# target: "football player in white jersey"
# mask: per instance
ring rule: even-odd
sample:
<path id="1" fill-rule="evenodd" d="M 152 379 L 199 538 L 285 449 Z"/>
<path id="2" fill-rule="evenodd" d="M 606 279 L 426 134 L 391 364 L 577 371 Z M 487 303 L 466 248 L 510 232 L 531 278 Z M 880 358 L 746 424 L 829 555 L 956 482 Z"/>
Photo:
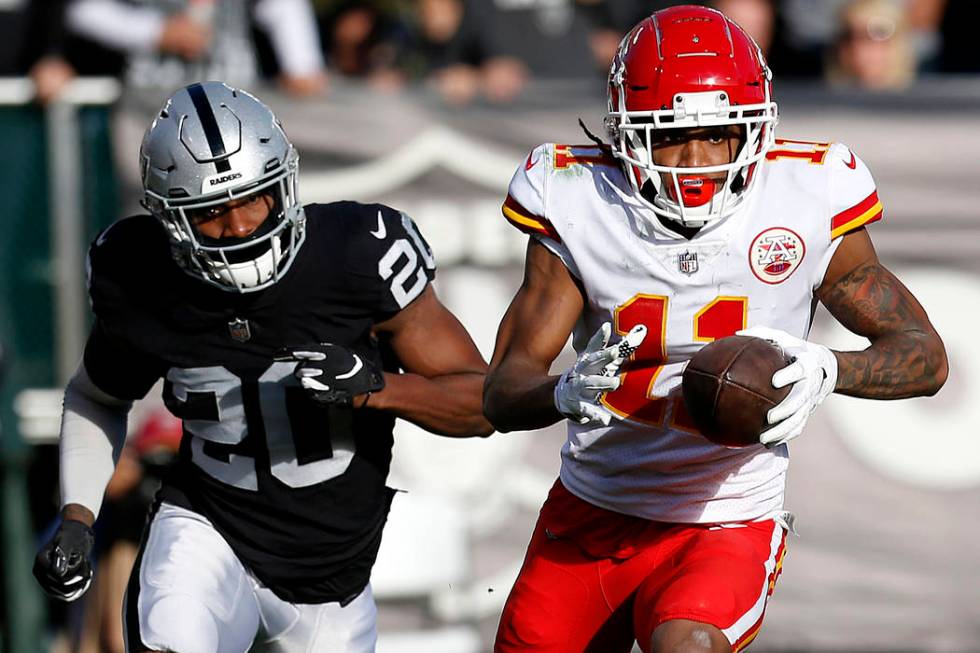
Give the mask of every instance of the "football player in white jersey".
<path id="1" fill-rule="evenodd" d="M 869 169 L 843 144 L 776 140 L 777 107 L 771 96 L 770 72 L 757 45 L 736 24 L 712 9 L 684 5 L 659 11 L 641 22 L 623 39 L 611 69 L 606 126 L 611 142 L 582 146 L 546 144 L 535 148 L 513 177 L 503 211 L 508 220 L 530 235 L 524 281 L 502 322 L 484 393 L 484 410 L 497 430 L 533 429 L 568 418 L 560 475 L 543 507 L 523 567 L 502 614 L 495 651 L 629 652 L 635 639 L 644 651 L 738 651 L 753 641 L 780 570 L 791 516 L 782 509 L 788 440 L 800 435 L 811 412 L 832 392 L 881 400 L 934 394 L 946 380 L 947 364 L 943 344 L 917 300 L 878 260 L 865 226 L 881 218 L 882 210 Z M 758 446 L 727 449 L 699 436 L 679 396 L 681 373 L 687 361 L 703 344 L 738 332 L 770 339 L 794 359 L 772 378 L 776 387 L 792 386 L 786 399 L 771 410 Z M 838 352 L 806 340 L 816 300 L 849 329 L 871 340 L 864 351 Z M 548 371 L 571 333 L 578 357 L 572 368 L 556 376 Z"/>

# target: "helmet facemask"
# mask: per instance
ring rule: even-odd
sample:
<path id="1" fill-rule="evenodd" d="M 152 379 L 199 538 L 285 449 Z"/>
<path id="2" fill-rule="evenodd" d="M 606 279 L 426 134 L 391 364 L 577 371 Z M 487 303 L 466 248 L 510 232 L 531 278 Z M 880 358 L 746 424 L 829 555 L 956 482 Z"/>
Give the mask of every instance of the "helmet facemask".
<path id="1" fill-rule="evenodd" d="M 250 94 L 217 82 L 204 82 L 179 90 L 167 102 L 145 134 L 141 151 L 141 161 L 145 207 L 162 223 L 169 235 L 174 259 L 185 272 L 223 290 L 243 293 L 261 290 L 279 281 L 291 266 L 305 238 L 305 217 L 297 195 L 298 156 L 272 111 Z M 267 194 L 272 198 L 269 213 L 253 232 L 242 238 L 208 238 L 195 226 L 194 215 L 229 202 L 241 203 L 244 198 Z"/>
<path id="2" fill-rule="evenodd" d="M 274 170 L 269 176 L 253 183 L 232 188 L 220 193 L 193 199 L 165 198 L 151 195 L 147 190 L 147 208 L 161 220 L 171 238 L 175 259 L 185 270 L 220 288 L 244 293 L 261 290 L 277 282 L 288 269 L 305 237 L 305 217 L 298 203 L 296 191 L 296 164 L 298 159 L 294 150 L 290 161 Z M 197 211 L 263 193 L 271 195 L 272 205 L 264 222 L 248 237 L 213 239 L 202 235 L 195 226 L 192 215 Z"/>
<path id="3" fill-rule="evenodd" d="M 756 167 L 774 143 L 774 124 L 776 120 L 776 105 L 770 102 L 761 105 L 729 106 L 725 92 L 679 93 L 675 96 L 673 109 L 653 111 L 610 111 L 605 122 L 614 144 L 613 153 L 622 163 L 637 196 L 657 214 L 687 227 L 699 227 L 733 213 L 748 195 Z M 683 167 L 659 165 L 654 162 L 654 148 L 664 130 L 739 125 L 744 136 L 732 162 L 713 166 Z"/>

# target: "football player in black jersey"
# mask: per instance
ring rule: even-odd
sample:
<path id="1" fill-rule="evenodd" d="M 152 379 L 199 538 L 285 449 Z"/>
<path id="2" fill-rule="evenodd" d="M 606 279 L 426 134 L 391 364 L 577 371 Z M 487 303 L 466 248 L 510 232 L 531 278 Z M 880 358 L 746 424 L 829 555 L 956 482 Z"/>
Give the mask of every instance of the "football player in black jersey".
<path id="1" fill-rule="evenodd" d="M 90 292 L 95 320 L 80 367 L 66 388 L 61 438 L 62 526 L 36 557 L 35 574 L 45 591 L 67 601 L 81 596 L 91 580 L 92 527 L 125 435 L 128 408 L 162 378 L 164 402 L 185 424 L 179 462 L 160 490 L 128 588 L 124 616 L 128 651 L 243 652 L 262 640 L 275 651 L 373 651 L 375 608 L 368 581 L 393 493 L 386 485 L 396 416 L 434 432 L 457 437 L 489 435 L 491 428 L 481 413 L 481 389 L 487 366 L 463 327 L 435 296 L 430 284 L 436 270 L 430 249 L 408 216 L 386 206 L 343 202 L 302 206 L 297 202 L 297 155 L 272 112 L 253 96 L 213 81 L 182 88 L 167 101 L 143 137 L 140 160 L 147 214 L 121 220 L 100 234 L 90 250 Z"/>

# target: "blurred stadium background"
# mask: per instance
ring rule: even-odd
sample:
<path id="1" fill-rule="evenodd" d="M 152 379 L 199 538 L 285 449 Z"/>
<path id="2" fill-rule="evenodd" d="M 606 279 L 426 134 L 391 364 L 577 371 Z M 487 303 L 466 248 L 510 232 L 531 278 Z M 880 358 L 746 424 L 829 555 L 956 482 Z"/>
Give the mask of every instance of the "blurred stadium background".
<path id="1" fill-rule="evenodd" d="M 497 324 L 521 278 L 525 241 L 498 213 L 510 175 L 538 142 L 583 142 L 579 118 L 598 134 L 605 105 L 603 70 L 619 36 L 639 16 L 672 3 L 631 0 L 386 0 L 369 1 L 81 0 L 51 1 L 1 0 L 0 10 L 0 152 L 4 234 L 0 241 L 0 426 L 0 581 L 0 652 L 120 651 L 117 583 L 126 575 L 144 506 L 175 430 L 150 400 L 131 419 L 133 448 L 115 481 L 99 532 L 103 547 L 98 583 L 82 602 L 67 607 L 46 602 L 29 574 L 33 553 L 57 511 L 57 438 L 61 385 L 77 363 L 88 322 L 84 268 L 85 247 L 99 228 L 139 209 L 136 151 L 150 115 L 174 88 L 198 75 L 222 76 L 255 92 L 276 110 L 301 154 L 300 194 L 304 203 L 349 199 L 389 203 L 415 217 L 440 263 L 436 289 L 461 319 L 489 359 Z M 799 531 L 753 651 L 980 652 L 980 437 L 980 351 L 975 342 L 980 308 L 980 51 L 973 36 L 980 3 L 954 0 L 734 0 L 715 3 L 743 22 L 769 51 L 784 138 L 845 142 L 868 163 L 877 180 L 886 218 L 870 230 L 883 260 L 917 293 L 946 342 L 952 367 L 948 383 L 936 398 L 884 404 L 833 396 L 793 447 L 786 506 L 798 515 Z M 402 424 L 398 430 L 390 485 L 406 491 L 396 499 L 373 581 L 380 608 L 380 653 L 481 653 L 489 651 L 501 607 L 519 566 L 538 508 L 557 472 L 562 427 L 454 443 Z M 834 346 L 854 349 L 862 345 L 818 313 L 812 338 Z"/>

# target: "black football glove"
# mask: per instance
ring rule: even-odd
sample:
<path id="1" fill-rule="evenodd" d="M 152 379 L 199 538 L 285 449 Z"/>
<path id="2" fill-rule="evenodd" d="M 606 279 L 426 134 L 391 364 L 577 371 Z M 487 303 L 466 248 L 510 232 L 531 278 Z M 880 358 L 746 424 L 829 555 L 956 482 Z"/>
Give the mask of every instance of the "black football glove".
<path id="1" fill-rule="evenodd" d="M 323 405 L 351 406 L 354 397 L 361 394 L 379 391 L 384 387 L 384 379 L 382 371 L 371 361 L 363 358 L 345 347 L 328 343 L 322 343 L 311 346 L 304 346 L 290 352 L 291 357 L 300 361 L 295 370 L 294 374 L 316 402 Z"/>
<path id="2" fill-rule="evenodd" d="M 94 531 L 89 527 L 78 520 L 64 520 L 50 541 L 39 550 L 33 568 L 33 573 L 39 584 L 49 596 L 67 602 L 74 601 L 83 595 L 91 583 L 93 574 L 89 558 L 94 544 Z"/>

